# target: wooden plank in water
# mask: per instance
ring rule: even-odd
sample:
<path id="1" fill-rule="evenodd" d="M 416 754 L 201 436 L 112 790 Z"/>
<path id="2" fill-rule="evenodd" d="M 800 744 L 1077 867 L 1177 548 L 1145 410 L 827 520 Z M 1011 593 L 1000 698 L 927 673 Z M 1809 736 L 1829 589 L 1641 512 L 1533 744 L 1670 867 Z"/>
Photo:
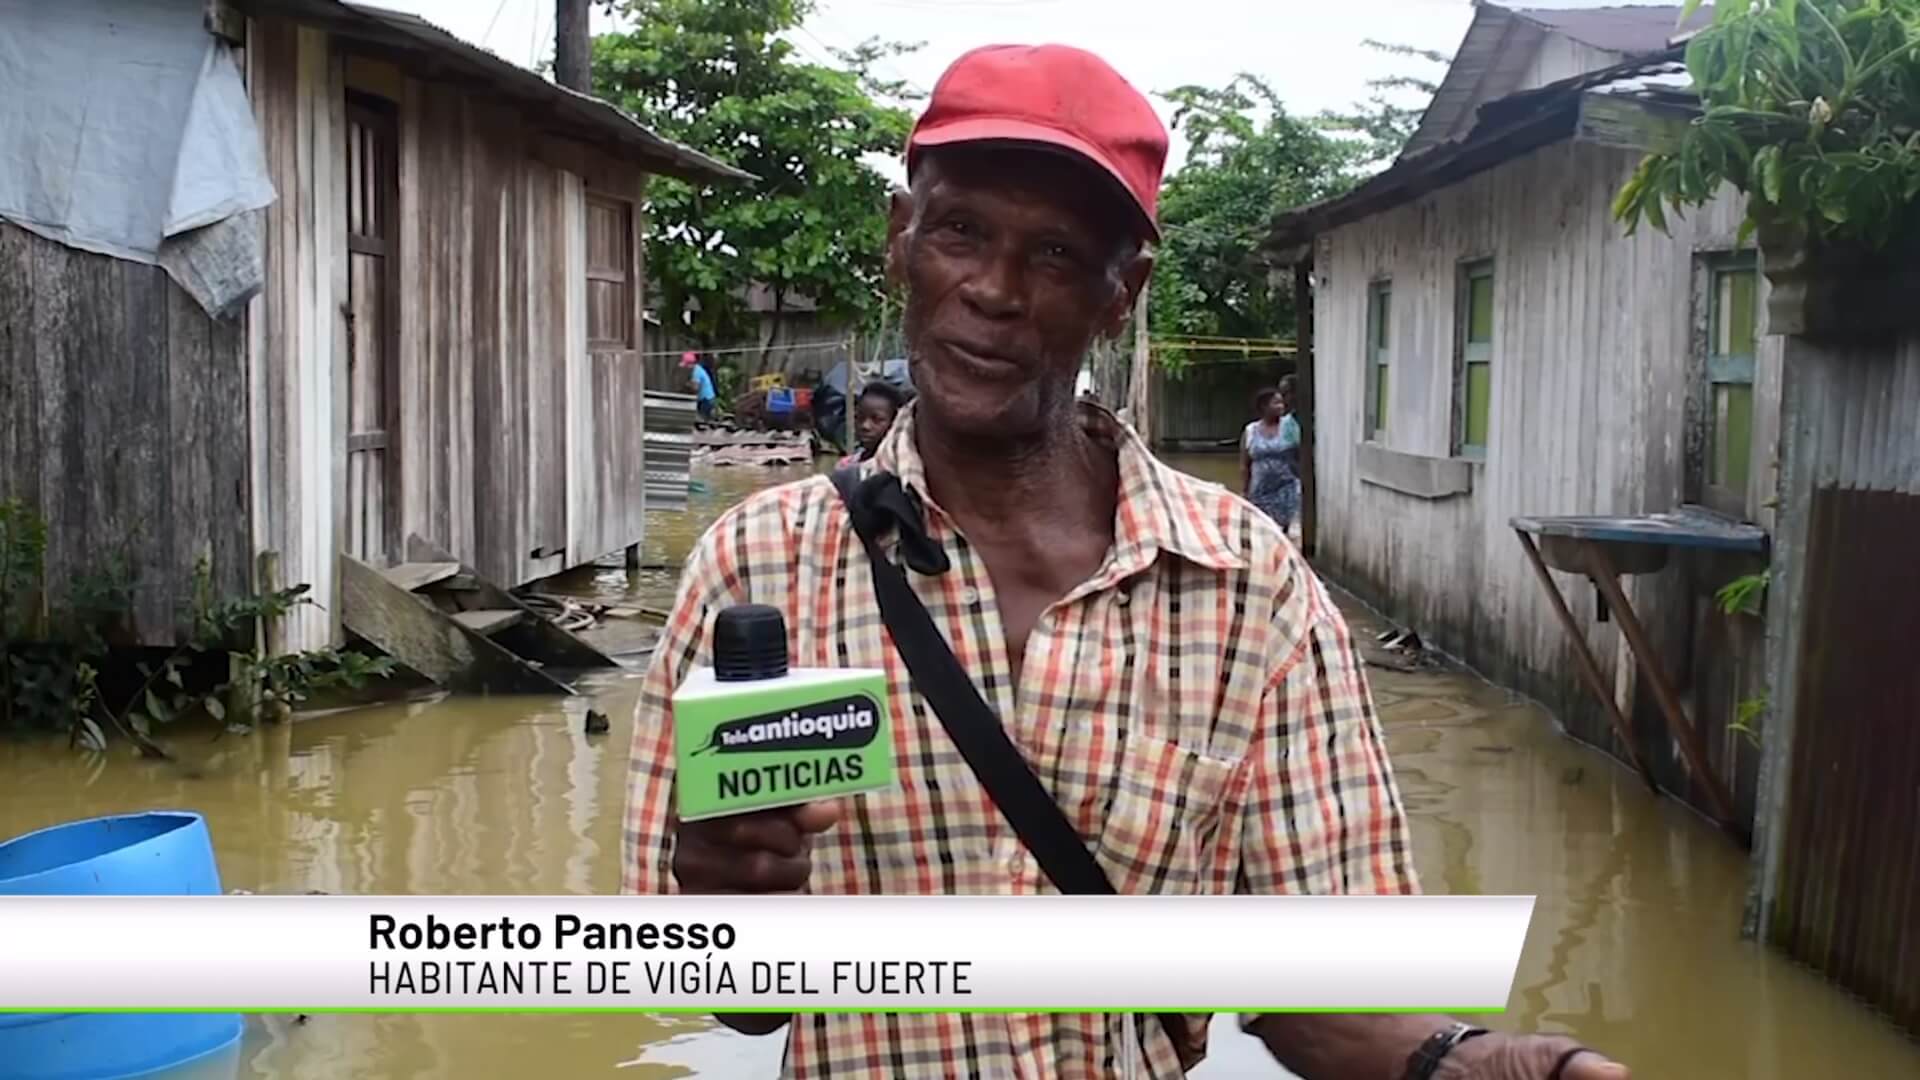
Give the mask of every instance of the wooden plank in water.
<path id="1" fill-rule="evenodd" d="M 476 692 L 573 694 L 572 688 L 548 675 L 486 638 L 466 628 L 418 596 L 395 586 L 380 571 L 348 555 L 340 555 L 338 565 L 342 586 L 343 620 L 349 629 L 412 669 L 450 689 Z"/>
<path id="2" fill-rule="evenodd" d="M 461 566 L 461 575 L 474 577 L 474 588 L 462 596 L 459 602 L 473 609 L 509 609 L 521 611 L 526 617 L 523 631 L 516 637 L 515 646 L 522 656 L 551 668 L 570 669 L 610 668 L 620 666 L 614 659 L 543 617 L 524 604 L 520 598 L 480 576 L 471 567 Z M 416 562 L 439 562 L 452 558 L 446 551 L 413 533 L 407 539 L 407 557 Z"/>
<path id="3" fill-rule="evenodd" d="M 383 571 L 385 578 L 396 587 L 407 592 L 415 592 L 426 587 L 451 578 L 460 573 L 461 565 L 456 561 L 420 561 L 403 563 Z"/>
<path id="4" fill-rule="evenodd" d="M 458 612 L 452 615 L 453 620 L 469 630 L 484 636 L 488 636 L 519 623 L 526 617 L 524 611 L 515 609 L 478 609 Z"/>

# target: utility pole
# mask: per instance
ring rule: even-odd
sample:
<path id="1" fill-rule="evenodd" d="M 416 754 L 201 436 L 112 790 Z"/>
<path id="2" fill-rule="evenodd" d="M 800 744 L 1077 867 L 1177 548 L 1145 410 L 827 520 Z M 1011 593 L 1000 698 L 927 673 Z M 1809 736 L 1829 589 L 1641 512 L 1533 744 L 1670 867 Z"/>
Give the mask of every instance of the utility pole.
<path id="1" fill-rule="evenodd" d="M 556 84 L 584 93 L 591 93 L 591 37 L 589 27 L 589 0 L 555 0 L 555 59 L 554 72 Z"/>
<path id="2" fill-rule="evenodd" d="M 1144 284 L 1137 298 L 1134 314 L 1134 334 L 1133 351 L 1126 405 L 1128 418 L 1135 431 L 1151 446 L 1152 430 L 1150 409 L 1151 369 L 1148 316 L 1148 290 Z"/>

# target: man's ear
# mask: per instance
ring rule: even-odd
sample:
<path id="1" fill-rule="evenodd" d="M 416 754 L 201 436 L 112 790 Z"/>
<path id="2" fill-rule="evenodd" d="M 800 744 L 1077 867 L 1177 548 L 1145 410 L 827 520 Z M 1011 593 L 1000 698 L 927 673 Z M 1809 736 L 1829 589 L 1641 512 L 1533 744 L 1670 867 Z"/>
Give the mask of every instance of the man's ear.
<path id="1" fill-rule="evenodd" d="M 1155 260 L 1151 250 L 1143 246 L 1120 267 L 1119 276 L 1121 288 L 1102 330 L 1103 335 L 1109 339 L 1118 338 L 1125 330 L 1136 303 L 1141 302 L 1144 289 L 1150 279 Z"/>
<path id="2" fill-rule="evenodd" d="M 897 290 L 906 287 L 906 241 L 912 225 L 914 210 L 913 196 L 905 189 L 896 188 L 890 195 L 885 271 L 888 284 Z"/>

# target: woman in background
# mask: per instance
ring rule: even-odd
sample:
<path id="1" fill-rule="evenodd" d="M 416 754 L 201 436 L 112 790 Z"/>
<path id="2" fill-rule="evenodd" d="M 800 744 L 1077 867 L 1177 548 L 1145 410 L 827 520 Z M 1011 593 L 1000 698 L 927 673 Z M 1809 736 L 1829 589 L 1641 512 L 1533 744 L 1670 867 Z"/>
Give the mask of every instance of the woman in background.
<path id="1" fill-rule="evenodd" d="M 1289 533 L 1299 508 L 1300 494 L 1299 468 L 1300 426 L 1293 413 L 1294 377 L 1288 374 L 1276 387 L 1263 390 L 1255 397 L 1259 417 L 1245 428 L 1241 441 L 1241 465 L 1242 487 L 1247 499 Z"/>

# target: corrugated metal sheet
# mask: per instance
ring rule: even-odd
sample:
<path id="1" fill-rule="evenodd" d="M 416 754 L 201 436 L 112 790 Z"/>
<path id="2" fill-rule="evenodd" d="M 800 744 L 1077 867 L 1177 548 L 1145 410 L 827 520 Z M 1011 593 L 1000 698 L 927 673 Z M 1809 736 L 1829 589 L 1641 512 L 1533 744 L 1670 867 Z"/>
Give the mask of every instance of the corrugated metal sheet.
<path id="1" fill-rule="evenodd" d="M 1913 558 L 1920 529 L 1920 437 L 1912 419 L 1920 413 L 1920 333 L 1908 332 L 1899 342 L 1848 346 L 1793 339 L 1788 347 L 1782 430 L 1783 504 L 1769 604 L 1770 673 L 1776 708 L 1768 738 L 1763 850 L 1759 878 L 1761 927 L 1771 941 L 1845 985 L 1909 1029 L 1920 1031 L 1920 669 L 1913 652 L 1920 635 L 1920 563 Z"/>
<path id="2" fill-rule="evenodd" d="M 1920 640 L 1920 561 L 1914 558 L 1916 536 L 1920 536 L 1920 495 L 1824 488 L 1813 497 L 1805 586 L 1807 613 L 1798 642 L 1800 676 L 1780 889 L 1774 908 L 1774 939 L 1792 953 L 1886 1010 L 1902 1025 L 1920 1030 L 1920 666 L 1913 662 L 1914 643 Z"/>
<path id="3" fill-rule="evenodd" d="M 694 425 L 697 418 L 696 398 L 689 395 L 648 392 L 645 396 L 644 468 L 645 472 L 645 505 L 648 511 L 683 511 L 687 507 Z"/>

